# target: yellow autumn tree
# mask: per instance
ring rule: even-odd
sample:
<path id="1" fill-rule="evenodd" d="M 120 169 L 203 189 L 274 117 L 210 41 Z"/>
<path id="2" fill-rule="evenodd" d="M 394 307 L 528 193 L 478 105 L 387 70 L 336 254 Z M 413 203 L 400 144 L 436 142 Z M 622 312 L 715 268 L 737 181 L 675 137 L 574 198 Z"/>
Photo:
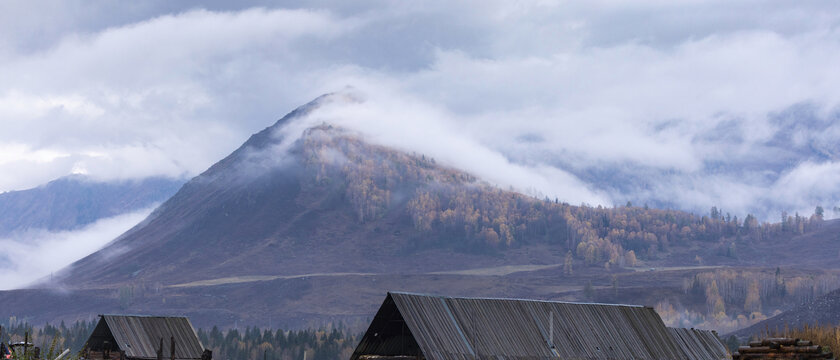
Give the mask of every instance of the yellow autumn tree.
<path id="1" fill-rule="evenodd" d="M 753 279 L 749 284 L 745 301 L 744 308 L 745 312 L 750 313 L 757 312 L 761 313 L 761 302 L 759 289 L 759 285 L 757 280 Z"/>

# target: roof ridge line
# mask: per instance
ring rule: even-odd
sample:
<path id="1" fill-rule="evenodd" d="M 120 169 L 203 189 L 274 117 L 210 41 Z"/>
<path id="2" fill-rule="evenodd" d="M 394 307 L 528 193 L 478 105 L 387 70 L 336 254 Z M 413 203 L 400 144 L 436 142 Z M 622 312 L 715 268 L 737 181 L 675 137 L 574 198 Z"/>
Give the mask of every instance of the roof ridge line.
<path id="1" fill-rule="evenodd" d="M 536 299 L 514 298 L 492 297 L 480 297 L 458 296 L 451 296 L 431 294 L 402 291 L 388 291 L 388 294 L 392 294 L 427 297 L 431 298 L 452 299 L 483 300 L 500 300 L 517 301 L 536 302 L 558 304 L 589 305 L 614 306 L 641 308 L 653 308 L 645 305 L 621 304 L 608 303 L 586 302 L 578 302 L 564 301 L 548 300 Z"/>

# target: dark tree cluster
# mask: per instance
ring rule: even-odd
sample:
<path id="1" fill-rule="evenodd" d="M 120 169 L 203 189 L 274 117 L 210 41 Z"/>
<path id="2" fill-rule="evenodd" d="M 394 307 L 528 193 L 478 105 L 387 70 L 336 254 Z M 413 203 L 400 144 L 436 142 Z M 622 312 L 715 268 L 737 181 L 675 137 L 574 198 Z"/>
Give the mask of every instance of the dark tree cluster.
<path id="1" fill-rule="evenodd" d="M 18 320 L 12 316 L 6 323 L 2 324 L 2 334 L 0 334 L 0 342 L 6 343 L 23 341 L 27 333 L 31 342 L 42 349 L 45 355 L 50 347 L 54 347 L 54 353 L 57 354 L 64 350 L 69 348 L 72 354 L 76 354 L 84 347 L 85 343 L 96 325 L 97 321 L 79 321 L 67 326 L 63 321 L 57 326 L 49 324 L 39 327 L 34 327 L 27 322 Z"/>
<path id="2" fill-rule="evenodd" d="M 295 360 L 304 358 L 314 360 L 328 360 L 349 358 L 361 336 L 341 327 L 329 330 L 321 329 L 313 329 L 293 331 L 275 330 L 262 330 L 256 327 L 249 327 L 242 331 L 232 329 L 224 331 L 215 326 L 210 330 L 197 329 L 197 334 L 203 345 L 213 351 L 213 358 L 221 360 L 246 359 L 259 360 Z M 38 327 L 12 317 L 7 323 L 2 324 L 1 342 L 6 343 L 23 341 L 27 334 L 32 343 L 41 348 L 42 355 L 46 355 L 53 347 L 53 354 L 57 354 L 69 348 L 72 359 L 84 348 L 86 342 L 98 321 L 78 321 L 67 327 L 63 321 L 57 326 L 48 324 Z"/>
<path id="3" fill-rule="evenodd" d="M 223 331 L 214 326 L 210 331 L 199 329 L 197 333 L 202 343 L 213 351 L 213 358 L 221 360 L 235 359 L 272 360 L 283 360 L 302 359 L 321 360 L 348 359 L 356 347 L 360 334 L 352 334 L 345 330 L 334 328 L 330 330 L 303 330 L 295 331 L 273 330 L 268 329 L 262 330 L 257 327 L 249 327 L 241 332 L 235 329 Z"/>

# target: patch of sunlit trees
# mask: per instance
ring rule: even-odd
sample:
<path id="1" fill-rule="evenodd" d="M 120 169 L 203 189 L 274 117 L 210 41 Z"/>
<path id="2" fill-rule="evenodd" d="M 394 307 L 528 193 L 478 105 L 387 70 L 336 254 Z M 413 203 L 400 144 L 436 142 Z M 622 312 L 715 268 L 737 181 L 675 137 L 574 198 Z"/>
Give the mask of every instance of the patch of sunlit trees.
<path id="1" fill-rule="evenodd" d="M 840 287 L 840 280 L 836 272 L 783 274 L 782 270 L 778 268 L 774 271 L 762 270 L 744 270 L 722 269 L 700 273 L 685 279 L 683 285 L 684 297 L 677 307 L 668 300 L 660 301 L 656 306 L 657 311 L 668 326 L 705 328 L 726 332 L 746 327 L 775 315 L 787 304 L 808 302 L 833 290 Z"/>

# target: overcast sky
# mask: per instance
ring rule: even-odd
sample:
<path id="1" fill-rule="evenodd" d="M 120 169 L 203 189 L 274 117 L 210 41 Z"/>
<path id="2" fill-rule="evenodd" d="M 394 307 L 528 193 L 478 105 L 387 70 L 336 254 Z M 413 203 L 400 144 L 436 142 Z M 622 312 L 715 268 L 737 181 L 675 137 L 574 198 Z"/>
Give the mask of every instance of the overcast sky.
<path id="1" fill-rule="evenodd" d="M 351 87 L 364 102 L 336 103 L 317 112 L 305 121 L 332 121 L 369 135 L 374 141 L 428 154 L 446 164 L 461 167 L 499 185 L 575 203 L 615 205 L 629 200 L 704 212 L 715 205 L 740 216 L 750 212 L 774 221 L 780 211 L 811 213 L 817 204 L 829 210 L 840 204 L 840 4 L 835 1 L 464 1 L 289 1 L 285 2 L 173 1 L 128 2 L 124 1 L 0 1 L 0 191 L 28 188 L 74 172 L 108 180 L 162 175 L 175 177 L 196 175 L 284 114 L 322 94 Z"/>

